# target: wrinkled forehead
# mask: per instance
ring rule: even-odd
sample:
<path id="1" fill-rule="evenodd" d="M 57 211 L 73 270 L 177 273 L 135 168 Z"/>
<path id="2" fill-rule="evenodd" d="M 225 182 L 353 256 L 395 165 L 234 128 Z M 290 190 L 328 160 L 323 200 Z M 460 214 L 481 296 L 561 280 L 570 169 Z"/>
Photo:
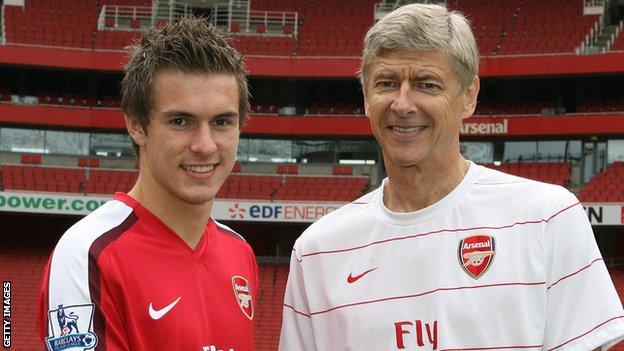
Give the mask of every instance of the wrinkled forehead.
<path id="1" fill-rule="evenodd" d="M 451 58 L 444 52 L 440 50 L 423 50 L 419 51 L 398 51 L 386 52 L 380 55 L 373 56 L 366 68 L 365 78 L 369 80 L 380 74 L 386 75 L 391 74 L 420 74 L 428 72 L 434 74 L 447 76 L 452 75 L 456 78 L 457 76 L 454 71 Z"/>

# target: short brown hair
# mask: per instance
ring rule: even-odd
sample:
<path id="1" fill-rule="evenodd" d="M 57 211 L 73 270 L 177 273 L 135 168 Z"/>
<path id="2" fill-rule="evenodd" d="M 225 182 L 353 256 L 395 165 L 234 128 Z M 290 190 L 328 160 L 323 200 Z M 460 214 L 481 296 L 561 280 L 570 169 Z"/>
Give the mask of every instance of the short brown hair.
<path id="1" fill-rule="evenodd" d="M 183 18 L 176 22 L 159 28 L 151 28 L 145 33 L 140 40 L 134 42 L 129 48 L 129 59 L 124 68 L 124 77 L 122 81 L 122 99 L 121 106 L 124 112 L 129 118 L 137 120 L 145 133 L 150 120 L 150 113 L 154 103 L 154 77 L 159 71 L 167 69 L 177 70 L 188 73 L 228 73 L 233 75 L 236 79 L 239 90 L 239 109 L 240 127 L 248 120 L 249 102 L 249 91 L 246 72 L 242 57 L 235 49 L 231 47 L 222 31 L 207 22 L 204 18 L 189 16 Z M 134 147 L 138 154 L 138 146 L 133 142 Z"/>

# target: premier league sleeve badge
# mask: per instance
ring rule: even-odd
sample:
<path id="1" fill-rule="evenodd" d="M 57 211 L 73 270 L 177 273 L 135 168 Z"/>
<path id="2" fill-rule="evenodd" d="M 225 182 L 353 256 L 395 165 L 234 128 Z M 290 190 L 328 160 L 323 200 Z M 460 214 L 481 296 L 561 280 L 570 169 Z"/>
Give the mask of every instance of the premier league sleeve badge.
<path id="1" fill-rule="evenodd" d="M 46 338 L 46 345 L 49 351 L 80 351 L 92 349 L 97 345 L 97 337 L 93 332 L 93 324 L 94 304 L 88 304 L 65 306 L 61 304 L 56 309 L 48 310 L 49 330 L 49 337 Z"/>

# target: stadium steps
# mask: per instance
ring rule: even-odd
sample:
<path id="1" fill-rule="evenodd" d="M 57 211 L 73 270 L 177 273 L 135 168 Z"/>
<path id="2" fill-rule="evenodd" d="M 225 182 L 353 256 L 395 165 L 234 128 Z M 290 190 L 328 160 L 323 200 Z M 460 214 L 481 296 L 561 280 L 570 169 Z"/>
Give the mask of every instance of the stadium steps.
<path id="1" fill-rule="evenodd" d="M 605 171 L 596 173 L 587 185 L 583 188 L 579 194 L 580 200 L 584 202 L 624 202 L 624 162 L 614 162 L 605 169 Z"/>
<path id="2" fill-rule="evenodd" d="M 260 279 L 257 306 L 257 317 L 254 332 L 254 342 L 256 350 L 277 350 L 282 317 L 283 299 L 288 272 L 288 267 L 279 265 L 259 265 L 259 275 Z"/>

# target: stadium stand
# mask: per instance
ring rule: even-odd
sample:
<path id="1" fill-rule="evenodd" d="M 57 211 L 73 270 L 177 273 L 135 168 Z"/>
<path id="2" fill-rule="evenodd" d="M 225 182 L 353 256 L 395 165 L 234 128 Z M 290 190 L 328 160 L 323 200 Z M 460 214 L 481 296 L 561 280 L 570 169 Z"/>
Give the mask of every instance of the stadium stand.
<path id="1" fill-rule="evenodd" d="M 353 166 L 332 165 L 332 176 L 309 176 L 297 175 L 297 165 L 278 165 L 276 171 L 277 175 L 247 174 L 240 173 L 241 165 L 236 170 L 226 181 L 217 195 L 220 198 L 243 199 L 336 201 L 351 201 L 362 195 L 368 184 L 368 177 L 353 176 Z M 8 165 L 1 165 L 3 190 L 51 191 L 93 194 L 110 194 L 116 191 L 128 191 L 136 180 L 138 172 L 133 170 L 66 168 L 42 166 Z M 570 163 L 524 162 L 526 163 L 504 163 L 499 166 L 487 163 L 485 166 L 515 175 L 564 186 L 570 182 Z M 616 162 L 604 175 L 598 174 L 594 179 L 598 185 L 589 184 L 585 189 L 592 189 L 613 181 L 605 191 L 610 189 L 623 178 L 622 163 Z"/>
<path id="2" fill-rule="evenodd" d="M 599 21 L 599 15 L 583 15 L 582 1 L 559 0 L 546 2 L 535 0 L 493 1 L 464 0 L 452 2 L 448 5 L 465 12 L 474 23 L 477 40 L 482 54 L 491 55 L 574 52 Z M 282 29 L 286 37 L 264 36 L 266 29 L 263 25 L 256 27 L 256 33 L 241 33 L 240 24 L 235 22 L 229 29 L 236 37 L 233 44 L 247 54 L 254 55 L 291 56 L 358 56 L 361 50 L 361 39 L 373 20 L 373 6 L 376 1 L 347 0 L 339 2 L 328 0 L 287 2 L 280 0 L 251 0 L 251 9 L 261 11 L 290 11 L 299 13 L 300 27 L 298 38 L 289 35 L 293 29 L 287 25 Z M 27 2 L 23 9 L 17 6 L 6 6 L 6 35 L 8 43 L 16 43 L 111 50 L 120 50 L 141 32 L 137 30 L 146 26 L 142 19 L 135 19 L 123 30 L 115 30 L 117 24 L 109 20 L 105 24 L 106 30 L 98 30 L 97 24 L 102 5 L 120 6 L 113 11 L 146 12 L 149 16 L 151 0 L 108 0 L 95 3 L 76 0 L 62 0 L 40 1 L 34 0 Z M 620 37 L 613 45 L 614 50 L 620 50 L 623 41 Z"/>
<path id="3" fill-rule="evenodd" d="M 22 154 L 21 157 L 21 164 L 37 164 L 35 165 L 41 164 L 41 154 Z"/>
<path id="4" fill-rule="evenodd" d="M 76 193 L 80 192 L 82 184 L 86 179 L 84 171 L 76 168 L 66 168 L 38 166 L 6 165 L 0 167 L 2 175 L 2 188 L 5 190 L 21 190 L 36 191 L 59 192 L 69 192 Z"/>
<path id="5" fill-rule="evenodd" d="M 613 51 L 619 51 L 624 50 L 624 34 L 620 31 L 619 35 L 615 40 L 613 44 L 610 49 Z"/>
<path id="6" fill-rule="evenodd" d="M 565 53 L 570 56 L 601 20 L 599 15 L 583 15 L 582 0 L 452 0 L 448 5 L 466 13 L 473 24 L 480 51 L 483 56 L 503 56 Z M 254 25 L 248 32 L 238 21 L 231 24 L 233 44 L 246 55 L 280 56 L 353 57 L 360 55 L 362 38 L 373 21 L 373 4 L 379 0 L 300 0 L 251 0 L 251 11 L 294 11 L 299 14 L 298 33 L 292 36 L 294 28 L 286 24 L 276 36 L 266 25 Z M 25 0 L 25 7 L 6 5 L 3 21 L 7 43 L 53 47 L 75 48 L 82 50 L 119 51 L 140 35 L 147 23 L 135 18 L 124 27 L 108 17 L 102 30 L 98 30 L 98 17 L 103 5 L 152 7 L 151 0 Z M 363 194 L 374 180 L 344 165 L 328 165 L 325 174 L 306 174 L 304 165 L 284 164 L 262 173 L 249 165 L 237 163 L 232 174 L 217 194 L 217 198 L 274 201 L 351 201 Z M 48 227 L 29 215 L 25 220 L 34 224 L 32 229 L 0 233 L 0 276 L 13 282 L 13 323 L 14 350 L 32 350 L 41 348 L 34 326 L 35 303 L 44 266 L 53 244 L 54 234 L 61 234 L 64 229 Z M 41 155 L 28 153 L 0 166 L 0 189 L 5 191 L 56 192 L 79 194 L 110 194 L 116 191 L 127 191 L 136 180 L 137 170 L 113 168 L 103 158 L 81 157 L 71 164 L 53 165 L 42 162 Z M 276 350 L 281 322 L 282 302 L 288 271 L 287 265 L 259 262 L 260 284 L 256 303 L 255 350 Z M 39 83 L 29 94 L 36 97 L 39 105 L 60 106 L 64 109 L 118 109 L 120 104 L 115 87 L 98 93 L 81 86 L 60 87 Z M 477 116 L 515 116 L 548 114 L 561 106 L 538 92 L 530 98 L 525 93 L 520 101 L 510 101 L 507 93 L 501 99 L 479 100 Z M 624 202 L 624 162 L 615 162 L 594 176 L 578 195 L 582 202 Z M 513 162 L 487 166 L 505 172 L 546 182 L 577 188 L 570 177 L 577 163 Z M 363 114 L 363 105 L 334 101 L 327 95 L 309 97 L 296 108 L 305 115 L 343 117 Z M 608 96 L 600 92 L 586 96 L 581 91 L 568 113 L 608 113 L 624 111 L 624 95 Z M 251 230 L 242 231 L 256 251 L 274 232 L 293 240 L 302 229 L 271 223 L 269 229 L 256 229 L 255 222 Z M 278 115 L 285 104 L 285 98 L 276 94 L 252 102 L 252 113 Z M 0 80 L 0 104 L 18 103 L 25 93 L 18 83 L 11 85 Z M 609 270 L 621 299 L 624 300 L 624 266 L 618 265 L 617 261 L 609 260 Z M 624 36 L 620 33 L 611 47 L 611 51 L 624 50 Z M 605 91 L 620 86 L 617 82 L 603 86 Z M 30 240 L 29 245 L 15 246 L 20 240 Z M 610 350 L 624 351 L 624 342 Z M 606 234 L 596 227 L 596 237 Z M 557 67 L 556 54 L 550 64 Z M 37 233 L 25 239 L 23 233 Z M 600 141 L 614 136 L 598 136 Z M 513 84 L 524 79 L 517 75 Z M 48 237 L 50 242 L 40 243 Z"/>
<path id="7" fill-rule="evenodd" d="M 309 176 L 297 175 L 298 165 L 279 165 L 277 175 L 240 174 L 241 164 L 237 169 L 226 181 L 218 193 L 217 198 L 261 200 L 283 200 L 338 201 L 353 201 L 364 193 L 368 184 L 368 177 L 352 176 L 352 167 L 338 166 L 342 173 L 332 176 Z M 128 192 L 136 181 L 138 174 L 137 170 L 93 169 L 96 158 L 82 158 L 78 159 L 79 168 L 3 164 L 0 168 L 3 190 L 17 190 L 98 194 L 112 194 L 117 191 Z M 284 173 L 278 172 L 283 167 Z"/>
<path id="8" fill-rule="evenodd" d="M 11 281 L 11 324 L 13 343 L 15 350 L 38 350 L 42 349 L 37 333 L 35 323 L 36 303 L 41 285 L 41 279 L 48 256 L 48 252 L 35 248 L 14 247 L 8 244 L 16 235 L 3 231 L 0 240 L 4 242 L 0 247 L 0 275 L 4 281 Z"/>
<path id="9" fill-rule="evenodd" d="M 581 191 L 579 195 L 580 200 L 586 202 L 624 202 L 624 162 L 615 162 L 606 168 L 604 172 L 597 173 Z"/>
<path id="10" fill-rule="evenodd" d="M 272 199 L 279 200 L 292 200 L 333 201 L 353 201 L 363 194 L 369 179 L 365 177 L 334 176 L 330 177 L 291 176 L 285 177 L 282 187 L 276 189 Z"/>
<path id="11" fill-rule="evenodd" d="M 576 111 L 578 113 L 585 113 L 608 112 L 619 112 L 624 111 L 624 99 L 610 99 L 606 100 L 585 100 L 581 102 Z"/>
<path id="12" fill-rule="evenodd" d="M 319 0 L 311 2 L 300 30 L 298 56 L 358 56 L 361 51 L 362 38 L 373 21 L 373 7 L 374 1 L 347 0 L 338 2 L 331 0 Z"/>
<path id="13" fill-rule="evenodd" d="M 478 105 L 474 115 L 481 116 L 497 116 L 520 115 L 531 115 L 540 114 L 543 109 L 551 109 L 555 107 L 553 103 L 539 102 L 517 104 L 509 103 L 503 103 L 483 102 Z"/>
<path id="14" fill-rule="evenodd" d="M 571 164 L 568 162 L 559 163 L 559 162 L 548 163 L 544 162 L 526 162 L 522 163 L 502 163 L 499 167 L 492 164 L 484 164 L 484 166 L 507 173 L 544 182 L 565 186 L 570 182 L 570 174 Z"/>
<path id="15" fill-rule="evenodd" d="M 83 183 L 85 193 L 90 194 L 111 194 L 118 191 L 127 192 L 132 188 L 138 176 L 138 171 L 101 170 L 89 170 L 89 180 Z"/>
<path id="16" fill-rule="evenodd" d="M 518 117 L 536 115 L 549 115 L 567 113 L 607 113 L 624 111 L 624 96 L 614 95 L 613 97 L 604 99 L 596 99 L 586 98 L 580 101 L 568 111 L 558 109 L 555 103 L 550 101 L 539 101 L 518 103 L 489 101 L 484 97 L 479 103 L 475 112 L 475 116 L 501 116 Z M 38 91 L 36 95 L 37 104 L 47 106 L 58 106 L 89 109 L 94 108 L 120 109 L 120 99 L 116 96 L 104 95 L 100 97 L 79 93 Z M 348 116 L 363 116 L 364 112 L 363 105 L 352 103 L 326 102 L 312 102 L 306 106 L 296 106 L 305 111 L 305 115 L 314 116 L 343 117 Z M 251 101 L 250 112 L 255 115 L 278 115 L 285 104 L 283 101 Z M 12 91 L 4 90 L 1 94 L 0 101 L 6 96 L 6 102 L 11 103 Z"/>
<path id="17" fill-rule="evenodd" d="M 258 313 L 254 331 L 255 345 L 255 350 L 277 350 L 279 338 L 279 332 L 281 325 L 283 299 L 288 273 L 288 266 L 284 265 L 277 265 L 259 264 L 259 271 L 260 284 L 259 288 L 257 303 Z"/>
<path id="18" fill-rule="evenodd" d="M 610 273 L 616 289 L 622 302 L 624 300 L 624 266 L 610 266 L 609 269 Z M 620 342 L 615 349 L 618 350 L 624 350 L 624 346 Z"/>
<path id="19" fill-rule="evenodd" d="M 583 15 L 583 3 L 563 0 L 545 2 L 541 1 L 520 1 L 514 15 L 514 19 L 509 28 L 503 28 L 503 34 L 506 38 L 501 42 L 501 46 L 497 51 L 498 55 L 537 53 L 551 53 L 574 52 L 575 47 L 580 46 L 586 36 L 593 28 L 597 28 L 600 15 Z"/>

